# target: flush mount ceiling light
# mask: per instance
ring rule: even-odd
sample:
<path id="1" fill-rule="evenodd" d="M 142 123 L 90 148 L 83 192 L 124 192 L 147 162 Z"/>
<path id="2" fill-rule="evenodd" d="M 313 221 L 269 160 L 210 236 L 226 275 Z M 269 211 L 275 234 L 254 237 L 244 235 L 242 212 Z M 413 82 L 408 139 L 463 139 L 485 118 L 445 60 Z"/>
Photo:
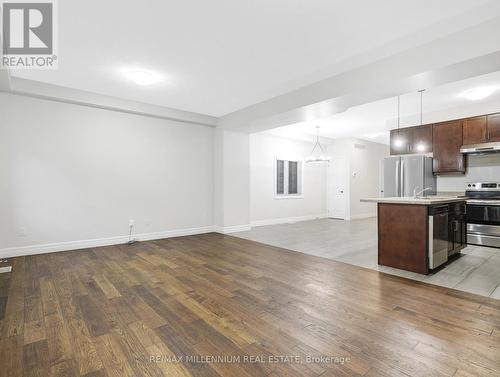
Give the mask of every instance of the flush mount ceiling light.
<path id="1" fill-rule="evenodd" d="M 477 87 L 475 88 L 469 89 L 461 93 L 460 96 L 469 100 L 480 100 L 485 98 L 489 96 L 498 90 L 498 86 L 494 86 L 492 85 L 490 86 Z"/>
<path id="2" fill-rule="evenodd" d="M 156 73 L 147 70 L 139 69 L 128 69 L 123 71 L 123 75 L 131 81 L 139 85 L 146 86 L 154 84 L 162 80 L 162 76 Z"/>
<path id="3" fill-rule="evenodd" d="M 330 157 L 326 155 L 325 150 L 321 144 L 319 140 L 319 130 L 320 126 L 316 126 L 317 132 L 316 138 L 316 142 L 311 152 L 310 156 L 306 158 L 306 163 L 327 163 L 329 162 L 331 158 Z"/>

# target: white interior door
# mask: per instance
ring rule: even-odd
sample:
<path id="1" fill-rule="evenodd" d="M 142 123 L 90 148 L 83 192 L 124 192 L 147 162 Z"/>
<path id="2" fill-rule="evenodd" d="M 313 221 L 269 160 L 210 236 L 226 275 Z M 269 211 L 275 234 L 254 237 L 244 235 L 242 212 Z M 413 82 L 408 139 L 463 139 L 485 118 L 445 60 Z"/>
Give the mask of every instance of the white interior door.
<path id="1" fill-rule="evenodd" d="M 381 197 L 385 197 L 384 190 L 384 159 L 383 159 L 379 161 L 379 191 L 378 196 Z"/>
<path id="2" fill-rule="evenodd" d="M 327 199 L 328 205 L 328 217 L 330 218 L 345 219 L 347 215 L 348 185 L 347 186 L 348 172 L 347 160 L 343 157 L 339 157 L 335 158 L 332 158 L 329 164 L 328 171 L 328 177 L 327 181 L 328 191 Z"/>

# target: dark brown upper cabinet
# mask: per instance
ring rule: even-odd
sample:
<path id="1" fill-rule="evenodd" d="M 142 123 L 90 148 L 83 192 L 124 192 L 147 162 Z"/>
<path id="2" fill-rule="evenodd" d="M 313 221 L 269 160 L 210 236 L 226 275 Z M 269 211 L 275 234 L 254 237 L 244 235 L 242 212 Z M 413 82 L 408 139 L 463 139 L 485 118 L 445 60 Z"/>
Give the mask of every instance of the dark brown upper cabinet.
<path id="1" fill-rule="evenodd" d="M 500 141 L 500 114 L 491 114 L 493 115 L 488 115 L 487 120 L 487 142 L 495 142 Z"/>
<path id="2" fill-rule="evenodd" d="M 391 155 L 426 153 L 433 152 L 434 162 L 434 174 L 441 174 L 465 173 L 465 166 L 466 156 L 460 153 L 460 149 L 461 145 L 478 144 L 492 142 L 500 142 L 500 113 L 479 116 L 463 119 L 443 122 L 432 125 L 425 125 L 391 130 L 390 137 L 390 149 Z"/>
<path id="3" fill-rule="evenodd" d="M 419 153 L 425 153 L 432 152 L 432 125 L 421 126 L 413 127 L 391 130 L 390 137 L 391 151 L 391 155 Z"/>
<path id="4" fill-rule="evenodd" d="M 463 121 L 463 143 L 464 145 L 484 143 L 487 142 L 487 116 L 482 116 L 480 117 L 468 118 Z"/>
<path id="5" fill-rule="evenodd" d="M 465 173 L 465 156 L 459 152 L 463 142 L 463 124 L 462 120 L 433 124 L 433 170 L 435 174 Z"/>
<path id="6" fill-rule="evenodd" d="M 425 126 L 414 127 L 412 130 L 412 138 L 411 149 L 410 153 L 428 153 L 433 151 L 433 138 L 432 125 L 423 125 Z"/>
<path id="7" fill-rule="evenodd" d="M 412 134 L 411 129 L 405 128 L 397 130 L 391 130 L 390 135 L 390 151 L 391 155 L 395 155 L 406 154 L 410 153 L 410 151 L 412 140 Z"/>

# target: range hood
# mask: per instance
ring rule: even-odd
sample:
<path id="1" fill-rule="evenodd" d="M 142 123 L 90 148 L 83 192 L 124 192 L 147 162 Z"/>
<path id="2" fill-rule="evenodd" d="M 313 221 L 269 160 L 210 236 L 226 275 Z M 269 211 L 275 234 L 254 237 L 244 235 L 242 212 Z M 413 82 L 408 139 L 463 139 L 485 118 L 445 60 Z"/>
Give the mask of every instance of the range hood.
<path id="1" fill-rule="evenodd" d="M 496 153 L 500 152 L 500 142 L 494 142 L 490 143 L 485 143 L 477 144 L 463 145 L 460 150 L 461 153 L 466 154 L 479 154 L 492 153 Z"/>

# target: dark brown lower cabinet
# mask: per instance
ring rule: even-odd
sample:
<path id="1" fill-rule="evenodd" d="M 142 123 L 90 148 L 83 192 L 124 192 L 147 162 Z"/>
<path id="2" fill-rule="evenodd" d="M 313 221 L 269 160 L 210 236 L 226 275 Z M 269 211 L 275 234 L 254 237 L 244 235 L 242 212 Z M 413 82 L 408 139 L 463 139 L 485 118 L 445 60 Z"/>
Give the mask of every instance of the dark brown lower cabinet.
<path id="1" fill-rule="evenodd" d="M 463 143 L 463 137 L 462 120 L 458 121 L 452 121 L 434 124 L 433 129 L 433 170 L 435 174 L 465 173 L 465 156 L 459 151 Z"/>
<path id="2" fill-rule="evenodd" d="M 428 247 L 427 243 L 428 235 L 428 211 L 426 205 L 401 204 L 394 204 L 378 203 L 378 264 L 423 274 L 428 274 Z"/>
<path id="3" fill-rule="evenodd" d="M 467 245 L 466 223 L 465 216 L 466 212 L 466 208 L 464 203 L 454 203 L 450 204 L 449 211 L 449 253 L 457 253 Z"/>

